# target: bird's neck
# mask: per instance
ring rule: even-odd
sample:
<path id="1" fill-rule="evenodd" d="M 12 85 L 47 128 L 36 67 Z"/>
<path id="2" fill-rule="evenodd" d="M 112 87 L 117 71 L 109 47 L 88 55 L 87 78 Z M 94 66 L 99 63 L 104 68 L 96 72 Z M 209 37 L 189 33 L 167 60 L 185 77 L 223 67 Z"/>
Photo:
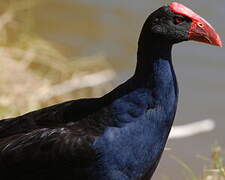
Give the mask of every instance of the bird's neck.
<path id="1" fill-rule="evenodd" d="M 178 93 L 177 83 L 175 73 L 173 68 L 171 52 L 172 50 L 172 44 L 168 43 L 168 42 L 163 40 L 158 37 L 150 36 L 152 35 L 142 37 L 141 34 L 139 41 L 138 51 L 137 56 L 137 64 L 134 77 L 137 81 L 142 83 L 148 88 L 149 88 L 153 96 L 154 100 L 156 104 L 160 103 L 165 104 L 168 97 L 174 90 L 177 99 Z"/>
<path id="2" fill-rule="evenodd" d="M 171 53 L 172 45 L 167 44 L 162 41 L 153 38 L 148 41 L 140 39 L 139 44 L 137 65 L 135 73 L 128 81 L 118 87 L 108 94 L 104 96 L 101 100 L 108 105 L 110 112 L 116 116 L 118 121 L 121 122 L 128 120 L 133 120 L 137 119 L 145 113 L 149 109 L 153 109 L 160 106 L 160 109 L 165 109 L 165 114 L 168 114 L 168 116 L 174 117 L 176 110 L 178 91 L 175 73 L 174 72 L 171 59 Z M 173 118 L 170 118 L 170 124 L 172 124 Z M 132 116 L 133 118 L 128 118 Z"/>
<path id="3" fill-rule="evenodd" d="M 142 76 L 146 76 L 147 74 L 147 77 L 154 74 L 154 65 L 156 65 L 158 64 L 158 60 L 163 60 L 169 62 L 167 63 L 171 63 L 171 59 L 172 44 L 170 44 L 167 42 L 157 37 L 151 36 L 149 36 L 142 38 L 142 34 L 139 39 L 138 45 L 137 60 L 137 64 L 136 68 L 135 75 Z"/>

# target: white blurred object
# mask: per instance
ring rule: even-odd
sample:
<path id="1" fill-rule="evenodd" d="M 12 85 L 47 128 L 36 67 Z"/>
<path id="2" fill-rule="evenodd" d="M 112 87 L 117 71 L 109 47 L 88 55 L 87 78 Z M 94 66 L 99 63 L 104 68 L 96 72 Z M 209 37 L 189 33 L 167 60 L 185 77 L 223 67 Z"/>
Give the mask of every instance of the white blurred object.
<path id="1" fill-rule="evenodd" d="M 193 136 L 197 134 L 203 133 L 211 131 L 215 128 L 215 121 L 211 119 L 206 119 L 201 121 L 200 121 L 184 125 L 177 126 L 173 126 L 170 133 L 169 138 L 170 139 L 175 139 L 188 137 Z"/>

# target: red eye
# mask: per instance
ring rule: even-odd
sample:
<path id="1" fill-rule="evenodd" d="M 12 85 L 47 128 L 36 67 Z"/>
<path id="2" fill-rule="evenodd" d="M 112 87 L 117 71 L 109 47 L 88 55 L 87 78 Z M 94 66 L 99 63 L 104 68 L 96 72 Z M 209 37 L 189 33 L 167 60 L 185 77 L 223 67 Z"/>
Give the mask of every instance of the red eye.
<path id="1" fill-rule="evenodd" d="M 179 17 L 176 17 L 175 19 L 175 23 L 178 24 L 183 22 L 183 19 Z"/>

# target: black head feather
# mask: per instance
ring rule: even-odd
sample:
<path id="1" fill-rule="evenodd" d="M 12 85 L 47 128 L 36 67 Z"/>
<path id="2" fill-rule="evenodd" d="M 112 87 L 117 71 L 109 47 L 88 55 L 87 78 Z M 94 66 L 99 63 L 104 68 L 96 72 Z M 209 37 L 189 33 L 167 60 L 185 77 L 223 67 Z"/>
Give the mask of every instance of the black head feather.
<path id="1" fill-rule="evenodd" d="M 175 13 L 171 11 L 169 6 L 163 6 L 152 13 L 147 19 L 143 27 L 141 35 L 142 34 L 144 34 L 144 39 L 150 39 L 147 37 L 151 37 L 153 36 L 164 42 L 168 42 L 172 44 L 177 43 L 188 40 L 188 32 L 190 28 L 192 20 L 189 18 L 185 16 L 178 14 Z"/>

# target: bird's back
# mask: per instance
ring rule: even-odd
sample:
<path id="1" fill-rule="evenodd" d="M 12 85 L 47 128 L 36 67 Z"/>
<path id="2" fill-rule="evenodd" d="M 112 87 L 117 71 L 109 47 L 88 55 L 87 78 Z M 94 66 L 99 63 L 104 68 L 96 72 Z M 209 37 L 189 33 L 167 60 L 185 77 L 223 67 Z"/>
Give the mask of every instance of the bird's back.
<path id="1" fill-rule="evenodd" d="M 0 138 L 8 137 L 14 135 L 21 133 L 27 133 L 31 131 L 36 129 L 47 128 L 53 128 L 62 127 L 68 124 L 76 122 L 101 109 L 101 104 L 98 98 L 93 98 L 89 99 L 84 99 L 74 100 L 47 107 L 36 111 L 30 112 L 21 116 L 20 116 L 13 118 L 4 119 L 0 121 Z"/>
<path id="2" fill-rule="evenodd" d="M 104 128 L 104 124 L 98 123 L 98 114 L 101 113 L 102 105 L 98 98 L 95 99 L 83 99 L 71 101 L 52 106 L 32 112 L 26 114 L 18 117 L 6 119 L 0 121 L 0 166 L 1 176 L 6 180 L 10 180 L 15 178 L 19 180 L 26 180 L 31 179 L 36 180 L 63 179 L 89 179 L 85 170 L 91 168 L 95 162 L 96 152 L 91 146 L 94 141 L 102 132 Z"/>

